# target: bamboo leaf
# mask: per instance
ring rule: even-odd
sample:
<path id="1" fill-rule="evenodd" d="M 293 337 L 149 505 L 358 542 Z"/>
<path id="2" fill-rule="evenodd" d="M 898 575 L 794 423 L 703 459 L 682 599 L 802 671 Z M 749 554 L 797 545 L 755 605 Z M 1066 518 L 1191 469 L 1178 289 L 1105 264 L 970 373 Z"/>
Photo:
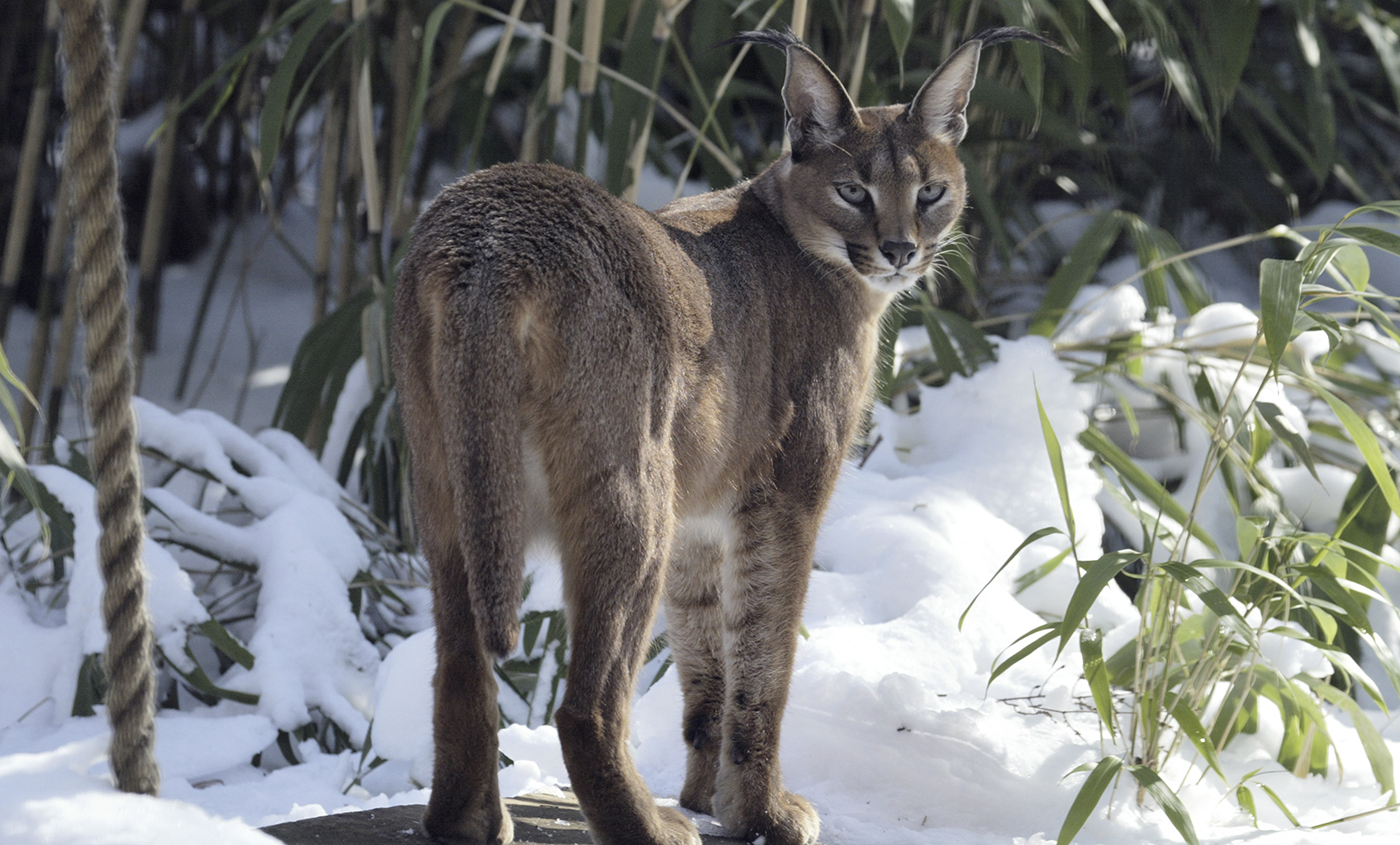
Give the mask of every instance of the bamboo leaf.
<path id="1" fill-rule="evenodd" d="M 1087 564 L 1065 611 L 1065 615 L 1059 625 L 1060 643 L 1056 654 L 1062 651 L 1069 637 L 1085 618 L 1088 612 L 1104 588 L 1120 570 L 1142 557 L 1140 552 L 1130 550 L 1110 553 Z"/>
<path id="2" fill-rule="evenodd" d="M 1251 792 L 1245 785 L 1241 784 L 1235 790 L 1236 801 L 1239 807 L 1250 816 L 1253 825 L 1256 829 L 1258 825 L 1257 811 L 1254 800 Z"/>
<path id="3" fill-rule="evenodd" d="M 1018 595 L 1051 573 L 1070 555 L 1072 548 L 1067 547 L 1063 550 L 1032 570 L 1017 577 L 1013 583 L 1013 595 Z"/>
<path id="4" fill-rule="evenodd" d="M 1063 514 L 1065 518 L 1071 549 L 1075 546 L 1076 534 L 1074 517 L 1067 487 L 1067 481 L 1060 444 L 1046 413 L 1036 387 L 1037 406 L 1044 440 L 1054 476 Z"/>
<path id="5" fill-rule="evenodd" d="M 326 2 L 313 11 L 297 29 L 288 45 L 286 52 L 269 82 L 260 120 L 258 180 L 266 179 L 275 161 L 284 126 L 295 122 L 295 115 L 289 115 L 287 105 L 297 73 L 310 46 L 337 8 L 336 3 Z"/>
<path id="6" fill-rule="evenodd" d="M 988 687 L 1002 674 L 1016 664 L 1055 638 L 1059 633 L 1059 627 L 1053 623 L 1046 623 L 1032 629 L 1020 637 L 1016 642 L 1021 641 L 1036 634 L 1041 634 L 1010 657 L 1003 661 L 998 661 L 994 665 L 987 682 Z"/>
<path id="7" fill-rule="evenodd" d="M 1098 805 L 1106 789 L 1122 769 L 1122 760 L 1116 757 L 1105 757 L 1100 760 L 1080 787 L 1057 836 L 1056 841 L 1065 845 L 1069 845 Z"/>
<path id="8" fill-rule="evenodd" d="M 1256 784 L 1262 789 L 1275 805 L 1295 827 L 1302 827 L 1301 823 L 1274 790 L 1265 784 L 1255 781 Z"/>
<path id="9" fill-rule="evenodd" d="M 1169 561 L 1159 565 L 1161 569 L 1200 598 L 1203 603 L 1230 629 L 1252 648 L 1257 649 L 1258 643 L 1253 629 L 1215 583 L 1194 566 L 1176 561 Z"/>
<path id="10" fill-rule="evenodd" d="M 1295 678 L 1308 685 L 1317 695 L 1343 710 L 1349 717 L 1356 732 L 1383 793 L 1391 793 L 1390 803 L 1395 804 L 1395 779 L 1393 758 L 1382 736 L 1370 719 L 1349 695 L 1324 681 L 1299 672 Z"/>
<path id="11" fill-rule="evenodd" d="M 198 629 L 206 636 L 217 649 L 230 659 L 247 669 L 253 669 L 255 658 L 224 626 L 215 619 L 211 618 L 198 625 Z"/>
<path id="12" fill-rule="evenodd" d="M 961 629 L 968 614 L 977 600 L 987 588 L 1025 548 L 1045 537 L 1055 534 L 1064 534 L 1058 527 L 1045 527 L 1034 532 L 1019 544 L 1006 559 L 992 576 L 973 598 L 960 616 L 958 622 L 958 629 Z"/>
<path id="13" fill-rule="evenodd" d="M 1096 217 L 1064 259 L 1047 284 L 1045 295 L 1030 325 L 1030 333 L 1045 336 L 1052 335 L 1078 291 L 1093 278 L 1120 234 L 1124 217 L 1114 212 L 1105 212 Z"/>
<path id="14" fill-rule="evenodd" d="M 1318 385 L 1316 389 L 1340 420 L 1358 449 L 1362 454 L 1386 501 L 1393 512 L 1400 514 L 1400 497 L 1379 443 L 1373 432 L 1361 419 L 1352 408 L 1330 392 Z"/>
<path id="15" fill-rule="evenodd" d="M 914 13 L 914 0 L 883 0 L 885 18 L 895 49 L 898 62 L 902 73 L 904 54 L 909 42 L 913 27 Z"/>
<path id="16" fill-rule="evenodd" d="M 1085 678 L 1090 687 L 1095 706 L 1102 724 L 1107 726 L 1111 739 L 1116 739 L 1116 715 L 1102 652 L 1102 631 L 1098 628 L 1085 628 L 1080 635 L 1080 650 L 1083 662 Z"/>
<path id="17" fill-rule="evenodd" d="M 1211 768 L 1222 780 L 1226 780 L 1210 735 L 1186 700 L 1180 698 L 1170 711 L 1184 735 L 1189 739 Z"/>
<path id="18" fill-rule="evenodd" d="M 1274 433 L 1288 445 L 1294 456 L 1303 463 L 1315 480 L 1321 482 L 1312 459 L 1310 446 L 1277 404 L 1265 401 L 1258 401 L 1255 406 L 1260 416 Z"/>
<path id="19" fill-rule="evenodd" d="M 1365 291 L 1368 285 L 1370 276 L 1370 268 L 1369 261 L 1364 250 L 1355 244 L 1345 244 L 1332 256 L 1332 262 L 1336 267 L 1358 291 Z"/>
<path id="20" fill-rule="evenodd" d="M 1384 250 L 1393 254 L 1400 255 L 1400 234 L 1372 226 L 1348 225 L 1335 228 L 1336 234 L 1351 238 L 1370 246 Z"/>
<path id="21" fill-rule="evenodd" d="M 1296 315 L 1298 310 L 1303 273 L 1303 266 L 1297 262 L 1274 259 L 1265 259 L 1261 262 L 1260 281 L 1261 318 L 1266 344 L 1272 361 L 1277 364 L 1291 339 Z"/>
<path id="22" fill-rule="evenodd" d="M 1219 546 L 1197 522 L 1189 519 L 1189 514 L 1161 484 L 1149 475 L 1129 456 L 1109 440 L 1101 430 L 1091 424 L 1079 436 L 1079 442 L 1107 463 L 1126 481 L 1141 492 L 1164 515 L 1180 525 L 1190 524 L 1190 533 L 1210 548 L 1215 554 L 1220 554 Z"/>
<path id="23" fill-rule="evenodd" d="M 1173 825 L 1189 845 L 1199 845 L 1199 840 L 1197 836 L 1189 813 L 1178 797 L 1156 773 L 1146 766 L 1138 765 L 1131 765 L 1126 768 L 1142 788 L 1148 792 L 1162 809 Z"/>

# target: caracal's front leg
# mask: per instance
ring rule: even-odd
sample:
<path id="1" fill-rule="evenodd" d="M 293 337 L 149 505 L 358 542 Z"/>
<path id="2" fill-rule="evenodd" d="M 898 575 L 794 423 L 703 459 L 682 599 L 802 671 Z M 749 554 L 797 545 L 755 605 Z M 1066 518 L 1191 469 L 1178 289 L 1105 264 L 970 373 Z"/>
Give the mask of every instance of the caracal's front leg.
<path id="1" fill-rule="evenodd" d="M 785 708 L 810 567 L 818 510 L 798 505 L 771 486 L 756 486 L 736 512 L 739 542 L 724 566 L 722 600 L 723 637 L 726 678 L 722 736 L 713 812 L 731 833 L 747 839 L 763 836 L 767 845 L 812 845 L 819 829 L 819 817 L 808 802 L 783 787 L 778 757 L 781 722 Z"/>

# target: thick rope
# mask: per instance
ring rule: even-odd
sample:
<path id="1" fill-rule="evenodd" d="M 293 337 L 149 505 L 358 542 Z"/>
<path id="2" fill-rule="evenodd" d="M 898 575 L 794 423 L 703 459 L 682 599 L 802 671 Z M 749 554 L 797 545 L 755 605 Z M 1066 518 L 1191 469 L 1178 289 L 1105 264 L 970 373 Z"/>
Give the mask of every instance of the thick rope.
<path id="1" fill-rule="evenodd" d="M 132 405 L 132 365 L 122 218 L 118 204 L 115 141 L 116 116 L 113 100 L 113 59 L 102 0 L 59 0 L 63 15 L 62 54 L 66 67 L 65 96 L 71 118 L 65 145 L 65 168 L 72 168 L 75 219 L 74 276 L 79 283 L 83 321 L 86 327 L 85 360 L 89 374 L 88 409 L 95 428 L 90 457 L 96 482 L 98 512 L 102 527 L 100 558 L 106 587 L 102 609 L 108 633 L 105 666 L 109 682 L 106 703 L 112 730 L 109 759 L 119 790 L 155 795 L 159 787 L 159 771 L 154 758 L 154 680 L 151 621 L 145 603 L 145 575 L 141 555 L 143 539 L 142 492 Z"/>

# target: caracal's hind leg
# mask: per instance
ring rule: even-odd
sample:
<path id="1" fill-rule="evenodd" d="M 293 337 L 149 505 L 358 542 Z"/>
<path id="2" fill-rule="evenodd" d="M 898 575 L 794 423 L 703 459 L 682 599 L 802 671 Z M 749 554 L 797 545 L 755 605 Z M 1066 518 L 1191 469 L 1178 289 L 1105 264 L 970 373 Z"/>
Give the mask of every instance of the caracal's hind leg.
<path id="1" fill-rule="evenodd" d="M 684 697 L 683 736 L 688 748 L 686 777 L 679 804 L 688 809 L 712 815 L 721 741 L 726 679 L 723 658 L 723 625 L 720 600 L 720 577 L 725 553 L 722 545 L 696 531 L 681 525 L 666 579 L 666 597 L 668 640 Z"/>
<path id="2" fill-rule="evenodd" d="M 726 700 L 723 717 L 723 736 L 714 801 L 714 814 L 732 835 L 751 840 L 761 834 L 768 845 L 812 845 L 819 829 L 818 815 L 806 800 L 784 789 L 778 759 L 781 723 L 787 699 L 818 517 L 810 506 L 794 505 L 779 490 L 757 483 L 736 510 L 738 537 L 734 553 L 727 559 L 722 602 Z"/>
<path id="3" fill-rule="evenodd" d="M 565 697 L 554 716 L 571 782 L 596 843 L 600 845 L 700 845 L 694 825 L 675 809 L 658 807 L 635 767 L 628 746 L 631 695 L 648 646 L 671 537 L 671 467 L 667 442 L 655 437 L 643 420 L 608 422 L 616 430 L 580 438 L 546 456 L 552 501 L 559 530 L 567 614 L 570 626 L 571 656 Z"/>
<path id="4" fill-rule="evenodd" d="M 415 462 L 414 492 L 421 547 L 430 564 L 436 634 L 437 666 L 434 681 L 434 771 L 430 799 L 422 822 L 424 831 L 436 841 L 456 843 L 511 843 L 514 827 L 500 796 L 498 780 L 498 725 L 497 688 L 489 658 L 485 652 L 471 608 L 466 566 L 458 541 L 452 491 L 444 481 L 446 462 L 424 455 Z"/>

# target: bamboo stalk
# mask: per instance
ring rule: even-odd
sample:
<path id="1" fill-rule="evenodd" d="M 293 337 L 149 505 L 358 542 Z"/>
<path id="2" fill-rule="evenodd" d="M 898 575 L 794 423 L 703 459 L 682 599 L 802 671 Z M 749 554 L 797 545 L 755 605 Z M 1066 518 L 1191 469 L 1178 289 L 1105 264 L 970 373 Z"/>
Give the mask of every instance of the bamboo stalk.
<path id="1" fill-rule="evenodd" d="M 124 13 L 116 58 L 116 75 L 114 81 L 114 103 L 120 116 L 138 37 L 145 18 L 148 0 L 130 0 Z"/>
<path id="2" fill-rule="evenodd" d="M 808 15 L 808 4 L 807 0 L 794 0 L 793 13 L 791 25 L 793 33 L 800 39 L 805 39 L 805 32 Z"/>
<path id="3" fill-rule="evenodd" d="M 578 89 L 580 104 L 574 154 L 574 169 L 582 173 L 586 166 L 588 143 L 592 120 L 593 100 L 598 80 L 603 17 L 605 6 L 604 0 L 587 0 L 585 7 L 580 75 Z"/>
<path id="4" fill-rule="evenodd" d="M 154 352 L 157 346 L 161 300 L 161 284 L 170 224 L 170 183 L 178 139 L 178 121 L 184 77 L 193 51 L 194 21 L 198 0 L 183 0 L 175 37 L 176 49 L 171 88 L 166 100 L 164 111 L 168 124 L 158 143 L 145 212 L 138 265 L 137 312 L 135 321 L 134 356 L 134 382 L 139 393 L 145 353 Z"/>
<path id="5" fill-rule="evenodd" d="M 630 153 L 627 166 L 629 175 L 627 184 L 622 193 L 622 198 L 630 202 L 636 202 L 640 186 L 641 174 L 645 163 L 655 111 L 653 106 L 646 110 L 641 129 Z M 668 37 L 659 43 L 652 81 L 653 93 L 659 89 L 667 52 L 672 39 Z M 658 24 L 664 12 L 658 11 Z"/>
<path id="6" fill-rule="evenodd" d="M 313 322 L 320 320 L 327 312 L 330 292 L 329 281 L 341 162 L 341 154 L 346 118 L 344 98 L 338 87 L 330 95 L 322 130 L 322 149 L 317 194 L 317 229 L 314 262 L 313 303 Z"/>
<path id="7" fill-rule="evenodd" d="M 21 20 L 26 10 L 25 4 L 11 1 L 8 5 L 8 15 L 3 27 L 0 27 L 0 113 L 8 113 L 8 101 L 14 72 L 19 52 L 17 44 L 24 33 L 21 26 Z"/>
<path id="8" fill-rule="evenodd" d="M 358 286 L 358 278 L 355 249 L 359 241 L 360 166 L 360 133 L 349 129 L 359 125 L 359 97 L 349 97 L 343 160 L 340 200 L 342 207 L 343 232 L 339 265 L 338 303 L 346 303 Z"/>
<path id="9" fill-rule="evenodd" d="M 543 141 L 542 158 L 557 160 L 558 140 L 558 121 L 563 102 L 567 54 L 562 45 L 568 42 L 570 31 L 571 0 L 555 0 L 552 31 L 556 41 L 551 44 L 546 87 L 546 112 L 541 133 Z"/>
<path id="10" fill-rule="evenodd" d="M 859 96 L 863 80 L 869 42 L 877 0 L 863 0 L 863 5 L 861 10 L 862 22 L 862 31 L 852 69 L 849 83 L 847 87 L 850 98 L 855 105 L 859 106 Z"/>
<path id="11" fill-rule="evenodd" d="M 25 383 L 31 396 L 41 396 L 50 350 L 54 307 L 62 281 L 67 240 L 71 224 L 71 172 L 65 168 L 61 171 L 55 213 L 48 233 L 42 279 L 36 312 L 36 319 Z M 21 404 L 21 418 L 20 431 L 26 439 L 35 436 L 35 417 L 37 410 L 33 404 L 26 402 Z M 68 293 L 70 298 L 76 297 L 77 292 L 71 289 Z M 62 375 L 55 372 L 56 380 Z"/>
<path id="12" fill-rule="evenodd" d="M 35 89 L 31 100 L 18 165 L 17 178 L 0 272 L 0 342 L 7 334 L 10 310 L 18 286 L 29 229 L 41 154 L 47 137 L 49 104 L 54 76 L 58 18 L 56 3 L 50 0 L 47 9 L 45 38 L 41 48 Z"/>
<path id="13" fill-rule="evenodd" d="M 591 96 L 596 92 L 601 49 L 602 27 L 606 0 L 586 0 L 582 50 L 584 57 L 580 72 L 579 93 L 584 96 Z"/>
<path id="14" fill-rule="evenodd" d="M 567 42 L 569 38 L 570 22 L 571 0 L 556 0 L 552 25 L 552 31 L 558 42 L 551 44 L 547 82 L 547 106 L 552 109 L 558 109 L 563 102 L 566 62 L 567 55 L 559 42 Z"/>
<path id="15" fill-rule="evenodd" d="M 356 112 L 362 180 L 367 212 L 367 228 L 372 240 L 378 242 L 378 236 L 382 230 L 383 216 L 373 125 L 373 111 L 368 52 L 360 60 L 356 93 L 357 108 Z M 354 17 L 358 20 L 367 14 L 366 0 L 351 0 Z M 372 39 L 367 38 L 367 43 L 372 43 Z M 376 242 L 375 253 L 379 249 Z"/>
<path id="16" fill-rule="evenodd" d="M 483 92 L 486 98 L 493 97 L 503 70 L 511 41 L 523 10 L 524 0 L 513 0 L 508 19 L 505 23 L 505 27 L 497 47 L 483 87 Z"/>
<path id="17" fill-rule="evenodd" d="M 396 18 L 390 68 L 393 91 L 391 133 L 390 137 L 389 180 L 390 229 L 391 237 L 396 240 L 406 236 L 408 226 L 413 222 L 413 215 L 406 213 L 405 178 L 403 155 L 406 144 L 412 146 L 413 140 L 406 137 L 413 91 L 414 59 L 416 54 L 414 30 L 415 24 L 409 3 L 399 4 Z"/>
<path id="18" fill-rule="evenodd" d="M 234 235 L 242 220 L 242 213 L 235 213 L 226 223 L 225 228 L 205 282 L 195 316 L 195 321 L 188 341 L 175 388 L 174 395 L 177 400 L 183 399 L 210 305 L 226 260 Z"/>

